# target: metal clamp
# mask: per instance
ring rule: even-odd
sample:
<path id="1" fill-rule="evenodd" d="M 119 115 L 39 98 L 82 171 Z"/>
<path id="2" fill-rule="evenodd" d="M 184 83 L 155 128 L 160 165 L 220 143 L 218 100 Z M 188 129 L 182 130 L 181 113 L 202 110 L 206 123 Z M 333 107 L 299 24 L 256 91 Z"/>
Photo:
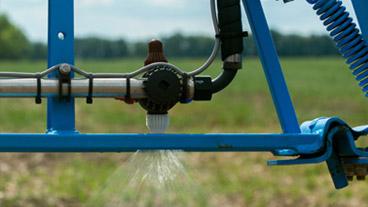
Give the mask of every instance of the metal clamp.
<path id="1" fill-rule="evenodd" d="M 59 95 L 60 101 L 65 100 L 66 102 L 70 102 L 71 98 L 71 79 L 70 74 L 72 70 L 69 64 L 61 64 L 59 68 L 59 73 L 60 73 L 58 78 L 59 80 Z M 65 96 L 64 91 L 64 84 L 67 84 L 67 93 Z"/>
<path id="2" fill-rule="evenodd" d="M 88 77 L 89 81 L 88 90 L 88 94 L 86 98 L 86 103 L 88 104 L 92 104 L 93 102 L 93 76 L 91 73 Z"/>
<path id="3" fill-rule="evenodd" d="M 131 80 L 132 79 L 128 78 L 126 80 L 126 89 L 125 100 L 128 101 L 132 99 L 131 94 Z"/>
<path id="4" fill-rule="evenodd" d="M 35 103 L 37 104 L 41 104 L 42 102 L 41 93 L 42 95 L 42 90 L 41 79 L 41 75 L 39 74 L 38 73 L 36 78 L 37 80 L 37 93 L 35 99 Z"/>

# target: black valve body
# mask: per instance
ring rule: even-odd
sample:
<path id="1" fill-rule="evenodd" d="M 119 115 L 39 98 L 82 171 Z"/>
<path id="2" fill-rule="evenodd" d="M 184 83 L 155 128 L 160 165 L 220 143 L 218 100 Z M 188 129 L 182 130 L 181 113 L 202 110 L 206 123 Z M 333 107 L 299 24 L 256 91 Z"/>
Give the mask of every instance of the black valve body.
<path id="1" fill-rule="evenodd" d="M 148 98 L 142 100 L 138 103 L 150 114 L 165 114 L 173 107 L 179 102 L 181 96 L 182 90 L 182 82 L 181 78 L 176 71 L 168 66 L 161 65 L 154 68 L 142 76 L 147 79 L 144 82 L 144 89 Z"/>

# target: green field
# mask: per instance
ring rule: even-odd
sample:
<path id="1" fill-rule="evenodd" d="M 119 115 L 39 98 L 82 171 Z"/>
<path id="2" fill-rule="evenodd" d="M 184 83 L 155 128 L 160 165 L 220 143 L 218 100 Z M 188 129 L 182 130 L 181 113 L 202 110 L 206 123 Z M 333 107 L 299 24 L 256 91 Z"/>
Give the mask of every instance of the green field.
<path id="1" fill-rule="evenodd" d="M 186 168 L 185 177 L 178 177 L 177 182 L 163 189 L 135 188 L 129 181 L 131 171 L 135 169 L 136 162 L 144 162 L 141 154 L 130 159 L 131 154 L 5 154 L 0 157 L 0 206 L 10 207 L 17 206 L 101 206 L 106 199 L 118 197 L 124 201 L 115 206 L 273 206 L 368 206 L 368 182 L 354 182 L 349 188 L 335 192 L 326 165 L 285 167 L 266 167 L 266 160 L 272 158 L 270 154 L 240 153 L 179 153 Z M 222 93 L 215 96 L 212 102 L 177 106 L 170 112 L 171 118 L 170 132 L 200 133 L 207 132 L 281 132 L 260 64 L 255 58 L 244 62 L 244 68 L 239 74 L 233 84 Z M 284 71 L 300 122 L 323 116 L 338 116 L 353 125 L 367 124 L 368 112 L 367 102 L 341 58 L 304 59 L 282 59 Z M 94 105 L 86 105 L 84 100 L 77 100 L 77 128 L 82 132 L 147 132 L 145 125 L 145 112 L 137 105 L 127 105 L 114 100 L 96 100 Z M 45 128 L 45 103 L 36 106 L 33 100 L 8 100 L 0 100 L 0 132 L 43 132 Z M 142 65 L 142 60 L 128 59 L 108 61 L 77 61 L 77 65 L 86 70 L 97 71 L 131 71 Z M 38 71 L 45 68 L 45 62 L 0 62 L 0 70 L 25 71 Z M 172 63 L 189 70 L 201 64 L 203 60 L 181 59 Z M 213 75 L 220 73 L 220 64 L 216 63 L 208 72 Z"/>

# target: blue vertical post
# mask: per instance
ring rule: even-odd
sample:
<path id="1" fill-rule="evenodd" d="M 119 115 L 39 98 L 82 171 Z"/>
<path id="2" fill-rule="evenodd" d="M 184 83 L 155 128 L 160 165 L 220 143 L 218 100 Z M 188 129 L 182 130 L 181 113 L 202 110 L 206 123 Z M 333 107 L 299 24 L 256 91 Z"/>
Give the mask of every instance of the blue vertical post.
<path id="1" fill-rule="evenodd" d="M 283 129 L 284 133 L 300 133 L 299 123 L 290 97 L 286 83 L 284 78 L 279 60 L 266 19 L 260 0 L 243 0 L 243 2 L 248 18 L 257 47 L 258 51 L 269 86 L 282 129 Z"/>
<path id="2" fill-rule="evenodd" d="M 48 11 L 48 66 L 50 67 L 57 64 L 63 63 L 74 64 L 74 0 L 49 0 Z M 57 97 L 48 98 L 47 113 L 47 129 L 48 133 L 68 133 L 75 132 L 75 112 L 74 99 L 72 99 L 68 102 L 64 100 L 61 100 Z M 55 78 L 59 75 L 57 71 L 49 75 L 49 78 Z"/>
<path id="3" fill-rule="evenodd" d="M 361 31 L 366 41 L 368 42 L 368 1 L 366 0 L 352 0 L 353 6 L 358 19 L 359 24 L 361 29 Z"/>

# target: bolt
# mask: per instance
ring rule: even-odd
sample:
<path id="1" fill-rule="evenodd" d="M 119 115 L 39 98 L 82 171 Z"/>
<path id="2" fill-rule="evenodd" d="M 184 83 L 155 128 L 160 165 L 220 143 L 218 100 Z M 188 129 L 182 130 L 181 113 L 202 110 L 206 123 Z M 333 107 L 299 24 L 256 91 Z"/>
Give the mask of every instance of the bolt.
<path id="1" fill-rule="evenodd" d="M 346 164 L 345 166 L 344 164 L 344 170 L 348 177 L 349 176 L 354 176 L 355 174 L 354 170 L 354 166 L 350 164 Z"/>
<path id="2" fill-rule="evenodd" d="M 367 171 L 365 167 L 366 166 L 358 165 L 355 167 L 355 172 L 357 176 L 357 179 L 360 180 L 364 180 L 366 175 L 367 175 Z"/>
<path id="3" fill-rule="evenodd" d="M 59 71 L 60 73 L 64 75 L 68 75 L 71 71 L 71 68 L 69 64 L 62 64 L 61 66 L 60 64 Z"/>
<path id="4" fill-rule="evenodd" d="M 359 176 L 357 176 L 357 180 L 360 181 L 364 181 L 365 180 L 365 176 L 361 175 Z"/>
<path id="5" fill-rule="evenodd" d="M 60 40 L 64 40 L 65 38 L 65 34 L 62 32 L 60 32 L 56 35 L 58 35 L 58 39 Z"/>
<path id="6" fill-rule="evenodd" d="M 353 181 L 354 177 L 355 176 L 349 176 L 351 175 L 347 176 L 348 181 Z"/>

